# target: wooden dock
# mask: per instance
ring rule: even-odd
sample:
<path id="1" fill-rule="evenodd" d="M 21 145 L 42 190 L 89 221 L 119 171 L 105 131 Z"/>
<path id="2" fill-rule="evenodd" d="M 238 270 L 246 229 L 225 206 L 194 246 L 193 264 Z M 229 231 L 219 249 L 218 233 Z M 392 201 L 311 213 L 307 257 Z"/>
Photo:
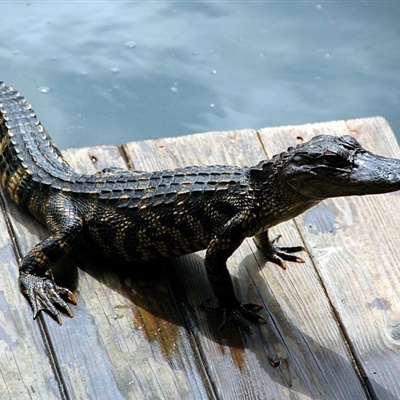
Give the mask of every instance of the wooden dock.
<path id="1" fill-rule="evenodd" d="M 80 247 L 63 264 L 73 286 L 79 283 L 76 293 L 79 303 L 74 309 L 74 319 L 63 316 L 63 326 L 59 326 L 46 314 L 33 321 L 30 307 L 18 288 L 18 259 L 47 234 L 41 226 L 11 203 L 2 193 L 0 221 L 0 399 L 314 399 L 400 399 L 400 193 L 327 200 L 294 220 L 276 227 L 273 232 L 283 234 L 282 243 L 289 245 L 304 244 L 309 250 L 305 264 L 290 264 L 286 272 L 266 261 L 250 239 L 245 241 L 228 262 L 239 298 L 264 305 L 262 312 L 268 323 L 255 327 L 252 337 L 236 328 L 218 332 L 219 314 L 201 312 L 198 305 L 213 296 L 203 266 L 203 253 L 198 253 L 145 268 L 136 266 L 120 268 L 112 261 L 106 261 Z M 105 146 L 66 150 L 64 155 L 77 170 L 91 173 L 108 166 L 128 167 L 140 170 L 162 169 L 191 164 L 254 164 L 318 134 L 353 135 L 368 149 L 378 154 L 400 158 L 400 148 L 386 120 L 374 118 L 254 130 L 206 133 L 183 137 L 129 143 L 121 147 Z"/>

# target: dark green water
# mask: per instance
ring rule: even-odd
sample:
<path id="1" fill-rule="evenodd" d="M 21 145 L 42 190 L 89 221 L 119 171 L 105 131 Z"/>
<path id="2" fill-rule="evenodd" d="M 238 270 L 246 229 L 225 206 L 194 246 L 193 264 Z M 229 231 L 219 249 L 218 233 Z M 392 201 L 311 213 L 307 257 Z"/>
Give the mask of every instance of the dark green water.
<path id="1" fill-rule="evenodd" d="M 28 1 L 0 1 L 2 21 L 0 28 L 0 79 L 18 89 L 32 104 L 37 114 L 60 148 L 100 144 L 119 144 L 134 140 L 187 134 L 197 132 L 273 126 L 381 115 L 388 119 L 400 139 L 400 1 L 394 1 L 304 1 L 179 1 Z"/>

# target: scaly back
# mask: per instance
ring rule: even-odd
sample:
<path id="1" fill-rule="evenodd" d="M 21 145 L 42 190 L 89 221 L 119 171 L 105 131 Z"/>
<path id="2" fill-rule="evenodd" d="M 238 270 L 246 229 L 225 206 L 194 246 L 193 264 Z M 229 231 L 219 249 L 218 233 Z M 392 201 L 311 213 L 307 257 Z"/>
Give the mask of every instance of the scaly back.
<path id="1" fill-rule="evenodd" d="M 33 193 L 41 193 L 45 195 L 50 191 L 61 191 L 66 194 L 75 192 L 75 197 L 93 197 L 104 203 L 110 201 L 117 203 L 118 208 L 144 209 L 148 207 L 156 207 L 162 204 L 165 206 L 180 202 L 189 196 L 193 198 L 204 194 L 208 196 L 228 194 L 230 190 L 248 187 L 241 168 L 229 166 L 187 167 L 171 170 L 148 172 L 132 172 L 121 170 L 99 172 L 93 175 L 81 174 L 73 170 L 65 160 L 35 115 L 30 104 L 14 89 L 0 82 L 0 162 L 1 184 L 15 203 L 30 211 L 29 202 Z"/>

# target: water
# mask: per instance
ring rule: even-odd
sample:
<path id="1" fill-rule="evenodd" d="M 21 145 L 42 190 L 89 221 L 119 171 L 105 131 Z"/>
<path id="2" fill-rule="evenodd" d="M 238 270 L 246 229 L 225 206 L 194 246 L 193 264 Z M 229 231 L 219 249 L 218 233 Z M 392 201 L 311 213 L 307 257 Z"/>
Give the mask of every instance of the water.
<path id="1" fill-rule="evenodd" d="M 128 141 L 211 131 L 262 127 L 382 115 L 400 136 L 400 2 L 326 1 L 279 1 L 130 1 L 0 1 L 2 21 L 0 28 L 0 79 L 18 89 L 32 104 L 37 114 L 60 148 L 102 144 L 121 144 Z"/>

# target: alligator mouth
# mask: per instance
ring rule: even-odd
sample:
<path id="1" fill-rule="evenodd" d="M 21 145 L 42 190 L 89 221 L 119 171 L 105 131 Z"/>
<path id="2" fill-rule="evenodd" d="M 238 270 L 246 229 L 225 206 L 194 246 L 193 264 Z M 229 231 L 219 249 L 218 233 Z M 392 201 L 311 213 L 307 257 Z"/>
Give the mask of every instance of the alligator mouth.
<path id="1" fill-rule="evenodd" d="M 375 155 L 369 152 L 362 152 L 357 154 L 354 160 L 354 167 L 350 176 L 349 187 L 350 191 L 354 191 L 354 195 L 387 193 L 393 191 L 400 190 L 400 160 Z"/>

